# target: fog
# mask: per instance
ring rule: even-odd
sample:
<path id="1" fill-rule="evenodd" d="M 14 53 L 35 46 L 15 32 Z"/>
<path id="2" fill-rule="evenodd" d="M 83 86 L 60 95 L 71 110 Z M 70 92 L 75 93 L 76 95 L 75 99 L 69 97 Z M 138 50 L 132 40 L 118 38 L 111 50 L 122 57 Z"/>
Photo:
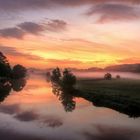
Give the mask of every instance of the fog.
<path id="1" fill-rule="evenodd" d="M 103 78 L 106 72 L 74 72 L 75 75 L 79 78 Z M 140 79 L 140 73 L 136 73 L 126 72 L 109 72 L 111 73 L 113 78 L 117 77 L 116 76 L 116 75 L 120 75 L 121 78 L 136 79 Z"/>

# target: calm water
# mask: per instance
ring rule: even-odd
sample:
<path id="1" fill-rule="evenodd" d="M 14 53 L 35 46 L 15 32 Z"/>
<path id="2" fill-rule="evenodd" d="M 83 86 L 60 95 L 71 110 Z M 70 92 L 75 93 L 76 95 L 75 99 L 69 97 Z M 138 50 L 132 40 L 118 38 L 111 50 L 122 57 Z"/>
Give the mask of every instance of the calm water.
<path id="1" fill-rule="evenodd" d="M 21 91 L 17 92 L 12 90 L 10 94 L 0 105 L 0 139 L 5 140 L 66 140 L 140 140 L 140 118 L 134 119 L 110 109 L 106 108 L 96 107 L 91 103 L 83 99 L 79 98 L 73 98 L 76 104 L 75 108 L 73 107 L 70 111 L 66 110 L 65 103 L 62 104 L 59 98 L 55 95 L 52 92 L 51 84 L 46 82 L 46 79 L 40 76 L 31 75 L 27 81 L 26 86 Z M 68 100 L 66 98 L 65 102 Z"/>

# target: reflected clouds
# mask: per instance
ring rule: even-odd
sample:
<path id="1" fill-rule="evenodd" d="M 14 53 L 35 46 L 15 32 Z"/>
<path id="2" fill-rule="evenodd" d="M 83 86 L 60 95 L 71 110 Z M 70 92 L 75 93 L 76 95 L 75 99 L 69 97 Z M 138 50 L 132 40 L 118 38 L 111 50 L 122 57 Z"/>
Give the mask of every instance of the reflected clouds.
<path id="1" fill-rule="evenodd" d="M 40 116 L 38 116 L 40 115 L 32 111 L 25 111 L 27 112 L 22 112 L 15 115 L 14 118 L 15 118 L 20 121 L 25 121 L 26 122 L 31 121 L 38 120 Z"/>
<path id="2" fill-rule="evenodd" d="M 102 125 L 97 125 L 95 124 L 94 126 L 97 130 L 98 131 L 97 134 L 94 134 L 90 132 L 85 132 L 83 133 L 86 138 L 86 140 L 94 140 L 92 139 L 97 140 L 122 140 L 120 139 L 127 140 L 134 140 L 134 138 L 137 139 L 139 139 L 140 135 L 140 132 L 139 131 L 132 128 L 122 127 L 117 127 Z"/>
<path id="3" fill-rule="evenodd" d="M 50 127 L 53 128 L 59 127 L 63 125 L 63 123 L 62 119 L 56 116 L 48 115 L 42 115 L 38 113 L 37 113 L 34 111 L 27 111 L 19 113 L 18 113 L 13 117 L 20 121 L 27 122 L 29 122 L 36 121 L 40 123 L 44 126 Z"/>
<path id="4" fill-rule="evenodd" d="M 22 109 L 18 104 L 15 104 L 11 105 L 0 105 L 0 113 L 9 114 L 7 115 L 12 115 L 13 117 L 14 118 L 19 121 L 22 122 L 30 122 L 37 121 L 37 122 L 45 127 L 55 128 L 59 127 L 63 125 L 63 121 L 61 117 L 52 115 L 40 115 L 42 114 L 38 113 L 37 112 L 32 110 L 24 111 Z"/>
<path id="5" fill-rule="evenodd" d="M 1 104 L 0 107 L 0 112 L 3 113 L 7 114 L 12 115 L 18 112 L 20 112 L 20 108 L 18 104 L 9 105 L 5 105 Z"/>

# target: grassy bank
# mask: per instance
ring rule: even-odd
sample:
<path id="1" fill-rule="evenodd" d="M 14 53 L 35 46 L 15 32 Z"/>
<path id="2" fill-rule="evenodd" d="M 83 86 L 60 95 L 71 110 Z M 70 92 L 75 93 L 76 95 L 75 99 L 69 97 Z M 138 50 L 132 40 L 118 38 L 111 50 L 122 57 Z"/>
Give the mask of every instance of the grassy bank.
<path id="1" fill-rule="evenodd" d="M 128 116 L 133 116 L 138 117 L 140 114 L 140 80 L 124 79 L 114 79 L 110 80 L 98 79 L 80 79 L 82 80 L 78 80 L 76 87 L 79 91 L 80 91 L 79 96 L 84 98 L 88 100 L 93 102 L 94 105 L 98 106 L 102 106 L 111 108 L 123 113 L 130 115 Z"/>

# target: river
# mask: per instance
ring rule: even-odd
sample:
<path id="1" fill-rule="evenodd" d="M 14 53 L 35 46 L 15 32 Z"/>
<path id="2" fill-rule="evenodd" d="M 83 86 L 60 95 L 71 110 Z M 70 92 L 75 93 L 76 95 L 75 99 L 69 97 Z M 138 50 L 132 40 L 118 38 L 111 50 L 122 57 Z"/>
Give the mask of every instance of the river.
<path id="1" fill-rule="evenodd" d="M 67 140 L 140 140 L 140 118 L 130 118 L 126 115 L 118 112 L 114 110 L 108 108 L 98 107 L 93 106 L 93 104 L 81 98 L 74 98 L 72 105 L 67 103 L 67 98 L 62 100 L 52 92 L 52 88 L 50 83 L 46 82 L 46 80 L 43 76 L 39 75 L 30 75 L 27 80 L 25 86 L 25 80 L 22 89 L 16 90 L 11 90 L 9 95 L 2 100 L 0 106 L 0 139 L 5 140 Z M 92 73 L 88 73 L 87 77 L 91 77 Z M 71 109 L 65 109 L 67 104 Z M 79 77 L 85 77 L 84 73 L 83 76 L 79 74 Z M 17 87 L 13 89 L 18 89 Z M 93 75 L 93 77 L 97 74 Z M 120 74 L 122 77 L 124 76 Z"/>

